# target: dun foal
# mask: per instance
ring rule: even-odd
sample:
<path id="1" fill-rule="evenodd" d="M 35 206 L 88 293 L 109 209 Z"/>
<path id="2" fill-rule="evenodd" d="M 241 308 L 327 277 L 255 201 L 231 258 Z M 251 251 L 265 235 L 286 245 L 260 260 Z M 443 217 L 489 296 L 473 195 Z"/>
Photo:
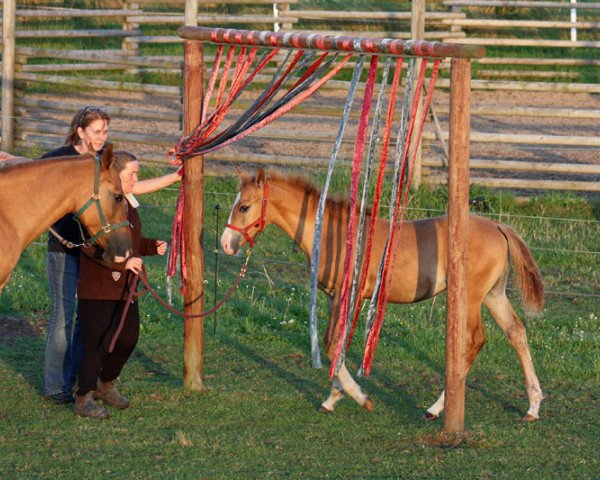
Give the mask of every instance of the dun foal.
<path id="1" fill-rule="evenodd" d="M 506 288 L 511 260 L 515 269 L 517 283 L 526 312 L 533 314 L 538 313 L 543 309 L 543 286 L 539 270 L 526 244 L 510 227 L 472 214 L 469 219 L 468 296 L 467 344 L 465 363 L 468 371 L 485 342 L 480 306 L 485 305 L 516 351 L 523 371 L 529 402 L 529 409 L 523 420 L 532 421 L 538 419 L 542 393 L 534 368 L 524 327 L 506 296 Z M 261 168 L 254 177 L 240 173 L 240 188 L 221 239 L 222 249 L 228 254 L 235 254 L 246 242 L 252 244 L 257 234 L 270 224 L 278 225 L 310 258 L 312 249 L 315 221 L 320 192 L 303 178 L 271 172 L 268 179 Z M 446 216 L 436 218 L 405 222 L 400 234 L 389 301 L 395 303 L 413 303 L 433 297 L 446 290 L 448 221 Z M 327 200 L 323 222 L 320 263 L 318 273 L 319 287 L 327 294 L 330 301 L 330 316 L 324 339 L 327 356 L 332 358 L 338 335 L 338 314 L 343 274 L 348 214 L 348 202 Z M 331 412 L 346 391 L 363 408 L 370 410 L 374 407 L 343 364 L 338 375 L 334 377 L 331 393 L 321 407 L 321 412 Z M 375 227 L 374 243 L 364 298 L 371 298 L 379 264 L 385 247 L 389 224 L 387 220 L 379 220 Z M 426 413 L 426 418 L 437 418 L 444 409 L 444 391 Z"/>

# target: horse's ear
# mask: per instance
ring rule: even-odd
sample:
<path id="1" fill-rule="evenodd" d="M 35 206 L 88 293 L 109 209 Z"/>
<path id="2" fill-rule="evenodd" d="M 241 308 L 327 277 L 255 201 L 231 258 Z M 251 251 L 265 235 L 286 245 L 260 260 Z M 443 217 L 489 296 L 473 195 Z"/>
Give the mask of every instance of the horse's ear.
<path id="1" fill-rule="evenodd" d="M 112 144 L 108 144 L 105 148 L 103 153 L 101 162 L 102 168 L 102 170 L 108 170 L 113 159 L 113 148 Z"/>
<path id="2" fill-rule="evenodd" d="M 243 172 L 241 168 L 238 166 L 236 166 L 236 171 L 238 175 L 238 190 L 243 185 L 249 181 L 250 181 L 251 177 L 247 174 Z"/>
<path id="3" fill-rule="evenodd" d="M 256 176 L 256 182 L 259 187 L 262 186 L 265 181 L 266 178 L 264 170 L 261 168 L 260 167 L 257 171 Z"/>

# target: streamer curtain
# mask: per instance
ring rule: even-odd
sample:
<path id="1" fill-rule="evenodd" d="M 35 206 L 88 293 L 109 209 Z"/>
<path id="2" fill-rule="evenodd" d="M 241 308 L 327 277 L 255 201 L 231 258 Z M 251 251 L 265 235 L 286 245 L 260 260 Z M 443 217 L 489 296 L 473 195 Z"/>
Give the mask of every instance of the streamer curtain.
<path id="1" fill-rule="evenodd" d="M 278 48 L 264 51 L 260 56 L 257 48 L 239 47 L 219 45 L 205 94 L 200 122 L 188 136 L 182 138 L 168 153 L 171 163 L 180 165 L 190 158 L 215 151 L 247 136 L 272 122 L 306 100 L 341 70 L 352 56 L 326 53 L 318 54 L 314 51 L 289 50 L 265 89 L 239 118 L 229 126 L 219 131 L 232 105 L 263 69 L 279 52 Z M 397 92 L 403 66 L 402 57 L 397 58 L 390 93 L 369 231 L 360 281 L 357 257 L 351 269 L 353 253 L 360 251 L 371 169 L 390 61 L 386 60 L 372 131 L 359 218 L 355 213 L 379 58 L 374 54 L 370 60 L 353 155 L 348 230 L 342 292 L 339 314 L 340 334 L 330 369 L 330 376 L 337 374 L 352 339 L 364 293 L 373 240 L 373 235 L 387 160 Z M 433 92 L 440 60 L 435 60 L 421 117 L 417 120 L 417 108 L 424 80 L 427 58 L 422 61 L 416 88 L 413 95 L 412 76 L 413 68 L 409 68 L 402 118 L 396 147 L 394 183 L 391 204 L 395 207 L 390 216 L 390 229 L 367 319 L 365 352 L 361 369 L 368 375 L 377 345 L 389 294 L 398 235 L 403 223 L 417 150 L 415 148 L 409 161 L 410 145 L 419 141 Z M 318 269 L 322 217 L 329 183 L 347 123 L 358 81 L 364 65 L 365 55 L 360 55 L 354 71 L 318 211 L 311 269 L 310 314 L 313 366 L 320 367 L 316 322 L 316 273 Z M 184 294 L 186 276 L 183 214 L 184 208 L 184 187 L 182 183 L 175 213 L 167 275 L 174 277 L 179 263 L 183 280 L 181 289 Z M 215 95 L 213 112 L 208 115 L 211 98 Z M 285 86 L 297 77 L 290 87 Z M 354 245 L 355 231 L 358 239 Z"/>
<path id="2" fill-rule="evenodd" d="M 232 105 L 256 76 L 278 53 L 279 49 L 266 50 L 252 69 L 258 53 L 258 48 L 240 47 L 236 57 L 236 46 L 229 46 L 219 45 L 217 51 L 204 100 L 201 121 L 188 136 L 182 138 L 168 153 L 171 163 L 179 165 L 190 158 L 215 151 L 247 136 L 272 122 L 306 100 L 340 71 L 352 56 L 348 54 L 340 58 L 339 54 L 331 54 L 327 52 L 318 55 L 313 51 L 298 50 L 294 53 L 290 50 L 265 89 L 245 112 L 231 125 L 217 133 Z M 176 208 L 172 233 L 172 244 L 168 263 L 167 276 L 174 277 L 179 263 L 183 280 L 181 288 L 184 294 L 186 274 L 183 215 L 184 209 L 184 188 L 182 183 Z M 207 116 L 210 100 L 216 88 L 215 107 L 211 114 Z M 285 90 L 285 85 L 297 77 L 296 82 Z M 222 70 L 217 88 L 217 79 L 222 63 Z"/>
<path id="3" fill-rule="evenodd" d="M 357 235 L 356 244 L 353 244 L 358 223 L 362 224 L 363 218 L 356 219 L 356 204 L 372 100 L 377 60 L 376 56 L 372 57 L 364 95 L 353 159 L 348 228 L 342 292 L 338 317 L 340 335 L 337 342 L 329 373 L 331 378 L 337 374 L 351 342 L 363 298 L 373 241 L 373 235 L 386 165 L 397 90 L 402 69 L 402 58 L 397 59 L 389 102 L 371 218 L 369 235 L 364 253 L 361 282 L 351 279 L 358 274 L 356 257 L 354 271 L 350 267 L 351 257 L 362 250 L 362 234 Z M 417 120 L 417 110 L 425 77 L 427 59 L 422 60 L 416 87 L 412 86 L 413 58 L 408 74 L 409 81 L 407 86 L 395 158 L 395 171 L 392 198 L 393 212 L 390 216 L 390 228 L 384 255 L 382 259 L 367 321 L 366 343 L 361 370 L 368 376 L 378 342 L 390 288 L 398 236 L 403 224 L 408 198 L 408 193 L 417 152 L 415 147 L 409 160 L 410 146 L 418 144 L 432 97 L 439 66 L 439 60 L 435 60 L 421 116 Z M 386 72 L 383 77 L 380 97 L 375 115 L 380 115 L 381 103 L 387 78 Z M 371 169 L 373 149 L 371 144 L 366 170 Z M 374 118 L 372 129 L 379 130 L 378 118 Z M 365 175 L 364 191 L 368 188 L 369 175 Z M 372 131 L 371 139 L 375 138 L 377 132 Z M 361 216 L 366 209 L 361 204 Z M 363 191 L 363 203 L 367 197 Z"/>

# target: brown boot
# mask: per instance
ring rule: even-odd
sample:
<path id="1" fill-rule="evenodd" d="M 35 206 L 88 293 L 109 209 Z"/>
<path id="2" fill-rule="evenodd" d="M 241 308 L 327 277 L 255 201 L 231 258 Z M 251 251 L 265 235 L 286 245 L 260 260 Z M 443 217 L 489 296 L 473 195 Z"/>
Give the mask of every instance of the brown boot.
<path id="1" fill-rule="evenodd" d="M 129 407 L 130 403 L 128 399 L 121 395 L 116 386 L 116 379 L 108 382 L 102 382 L 98 381 L 96 392 L 94 394 L 94 398 L 97 399 L 102 400 L 111 406 L 120 409 L 125 409 Z"/>
<path id="2" fill-rule="evenodd" d="M 84 395 L 75 395 L 75 414 L 79 416 L 90 417 L 92 418 L 103 419 L 109 418 L 109 412 L 105 409 L 98 405 L 94 400 L 94 391 L 90 391 Z"/>

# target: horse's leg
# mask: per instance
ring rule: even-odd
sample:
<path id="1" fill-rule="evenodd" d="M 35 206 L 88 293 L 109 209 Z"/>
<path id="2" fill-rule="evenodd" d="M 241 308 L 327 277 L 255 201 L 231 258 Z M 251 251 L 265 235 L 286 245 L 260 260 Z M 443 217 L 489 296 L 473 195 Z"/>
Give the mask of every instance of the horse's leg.
<path id="1" fill-rule="evenodd" d="M 481 315 L 481 301 L 471 301 L 468 309 L 467 330 L 467 339 L 465 365 L 465 376 L 467 375 L 472 365 L 485 342 L 485 338 Z M 441 394 L 433 405 L 425 411 L 424 418 L 430 420 L 437 419 L 444 409 L 445 395 L 445 390 Z"/>
<path id="2" fill-rule="evenodd" d="M 322 413 L 330 413 L 334 410 L 335 405 L 343 396 L 344 392 L 347 392 L 349 396 L 355 400 L 361 407 L 368 411 L 373 411 L 373 402 L 369 399 L 367 395 L 363 393 L 361 389 L 347 369 L 345 363 L 343 363 L 338 374 L 334 377 L 331 391 L 329 396 L 321 406 L 319 410 Z"/>
<path id="3" fill-rule="evenodd" d="M 373 406 L 372 401 L 362 391 L 360 387 L 356 382 L 347 369 L 345 363 L 343 363 L 338 374 L 334 377 L 330 394 L 328 398 L 323 402 L 319 410 L 322 413 L 331 413 L 334 409 L 336 404 L 343 396 L 346 391 L 360 406 L 369 411 L 373 411 Z M 337 321 L 339 298 L 336 296 L 329 298 L 330 316 L 328 326 L 325 333 L 324 341 L 328 357 L 331 361 L 333 357 L 336 343 L 339 333 Z"/>
<path id="4" fill-rule="evenodd" d="M 533 364 L 532 358 L 530 352 L 525 328 L 522 323 L 505 294 L 504 287 L 501 292 L 490 292 L 484 301 L 491 314 L 506 336 L 515 350 L 519 359 L 525 380 L 526 388 L 530 406 L 528 411 L 523 420 L 531 422 L 539 419 L 539 410 L 543 395 Z"/>
<path id="5" fill-rule="evenodd" d="M 330 352 L 333 341 L 333 338 L 336 338 L 335 330 L 337 326 L 337 308 L 339 301 L 338 295 L 334 296 L 328 296 L 329 312 L 329 320 L 324 337 L 324 344 L 328 355 L 331 360 Z M 334 409 L 337 402 L 342 399 L 344 392 L 343 386 L 336 375 L 333 380 L 331 391 L 329 396 L 321 405 L 319 411 L 322 413 L 331 413 Z"/>

